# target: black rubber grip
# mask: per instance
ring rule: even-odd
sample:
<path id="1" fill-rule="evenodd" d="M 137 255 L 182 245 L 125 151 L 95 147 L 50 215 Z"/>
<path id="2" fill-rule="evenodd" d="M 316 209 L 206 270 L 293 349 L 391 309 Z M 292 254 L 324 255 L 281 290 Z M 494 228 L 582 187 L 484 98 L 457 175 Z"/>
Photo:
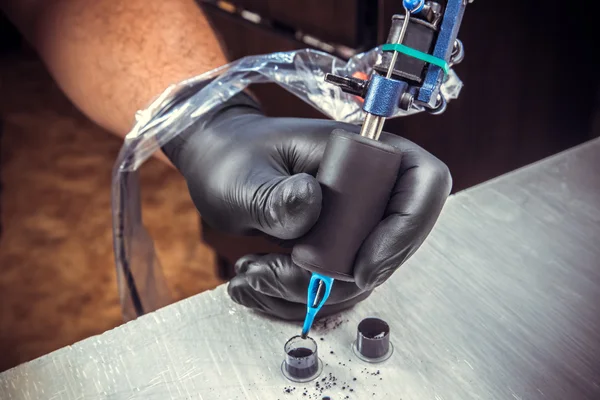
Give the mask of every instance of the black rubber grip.
<path id="1" fill-rule="evenodd" d="M 339 280 L 354 281 L 353 266 L 356 255 L 361 245 L 371 231 L 381 220 L 396 180 L 401 160 L 401 151 L 390 145 L 341 130 L 334 130 L 331 135 L 318 171 L 317 179 L 321 185 L 323 196 L 322 210 L 316 225 L 294 245 L 291 258 L 295 264 L 307 270 L 323 274 Z"/>

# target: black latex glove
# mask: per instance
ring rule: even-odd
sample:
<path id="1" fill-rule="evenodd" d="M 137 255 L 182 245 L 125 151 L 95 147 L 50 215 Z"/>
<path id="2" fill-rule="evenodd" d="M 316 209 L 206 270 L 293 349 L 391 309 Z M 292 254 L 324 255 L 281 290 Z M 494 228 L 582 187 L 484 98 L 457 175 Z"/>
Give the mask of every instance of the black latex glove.
<path id="1" fill-rule="evenodd" d="M 215 111 L 209 119 L 192 127 L 163 147 L 164 152 L 186 179 L 191 196 L 203 219 L 216 229 L 235 234 L 253 234 L 259 232 L 282 240 L 288 245 L 308 231 L 318 219 L 321 206 L 321 190 L 315 176 L 330 133 L 335 127 L 358 133 L 359 127 L 328 120 L 265 117 L 251 98 L 243 94 L 237 96 Z M 374 288 L 382 283 L 417 250 L 431 230 L 451 189 L 450 174 L 445 164 L 411 141 L 383 132 L 380 140 L 400 148 L 403 156 L 397 182 L 382 221 L 369 235 L 358 252 L 355 264 L 355 283 L 336 281 L 329 299 L 319 315 L 323 316 L 343 310 L 366 298 Z M 243 257 L 236 265 L 237 275 L 229 282 L 228 291 L 233 300 L 240 304 L 284 319 L 302 320 L 306 312 L 307 289 L 311 273 L 294 265 L 289 255 L 272 254 L 264 256 Z"/>

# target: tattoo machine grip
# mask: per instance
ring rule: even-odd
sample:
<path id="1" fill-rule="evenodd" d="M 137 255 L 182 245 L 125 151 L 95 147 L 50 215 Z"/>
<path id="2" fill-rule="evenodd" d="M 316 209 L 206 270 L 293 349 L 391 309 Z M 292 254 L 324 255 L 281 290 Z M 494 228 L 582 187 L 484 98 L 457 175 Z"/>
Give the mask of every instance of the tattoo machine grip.
<path id="1" fill-rule="evenodd" d="M 354 260 L 363 242 L 369 234 L 382 219 L 396 181 L 401 161 L 401 151 L 394 146 L 342 130 L 337 129 L 332 132 L 324 153 L 316 178 L 320 183 L 323 196 L 321 213 L 318 220 L 311 230 L 296 243 L 292 251 L 292 259 L 295 264 L 307 270 L 343 281 L 354 282 Z"/>

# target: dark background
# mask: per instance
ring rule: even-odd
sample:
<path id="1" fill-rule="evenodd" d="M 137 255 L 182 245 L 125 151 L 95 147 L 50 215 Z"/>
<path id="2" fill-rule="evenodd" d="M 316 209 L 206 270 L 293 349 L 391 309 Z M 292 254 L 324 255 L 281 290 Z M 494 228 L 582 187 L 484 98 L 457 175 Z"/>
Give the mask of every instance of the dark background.
<path id="1" fill-rule="evenodd" d="M 465 86 L 458 100 L 452 101 L 445 114 L 435 117 L 425 114 L 387 122 L 385 129 L 415 141 L 446 162 L 453 173 L 455 190 L 461 190 L 584 141 L 599 133 L 592 128 L 600 106 L 599 78 L 600 64 L 594 55 L 598 34 L 594 33 L 592 15 L 579 8 L 564 9 L 557 0 L 515 2 L 478 0 L 468 6 L 459 35 L 465 46 L 467 58 L 455 68 Z M 237 15 L 222 11 L 208 1 L 204 7 L 216 29 L 220 34 L 232 60 L 247 55 L 308 47 L 305 43 L 293 39 L 293 32 L 299 30 L 325 42 L 344 45 L 361 51 L 385 42 L 392 15 L 401 11 L 401 1 L 335 0 L 234 0 L 230 1 L 270 19 L 259 26 L 245 21 Z M 281 89 L 258 90 L 267 109 L 272 115 L 288 115 L 319 116 L 300 101 L 295 101 Z"/>

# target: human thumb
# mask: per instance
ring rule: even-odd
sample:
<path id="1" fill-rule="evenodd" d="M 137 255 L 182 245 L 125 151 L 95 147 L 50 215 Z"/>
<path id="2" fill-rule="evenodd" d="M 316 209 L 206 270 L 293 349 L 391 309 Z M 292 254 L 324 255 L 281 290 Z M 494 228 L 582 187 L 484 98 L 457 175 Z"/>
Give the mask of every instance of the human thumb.
<path id="1" fill-rule="evenodd" d="M 312 176 L 306 173 L 300 173 L 283 178 L 276 183 L 260 185 L 251 197 L 252 207 L 256 228 L 269 235 L 285 240 L 295 239 L 307 233 L 317 221 L 321 211 L 322 193 L 318 181 Z"/>

